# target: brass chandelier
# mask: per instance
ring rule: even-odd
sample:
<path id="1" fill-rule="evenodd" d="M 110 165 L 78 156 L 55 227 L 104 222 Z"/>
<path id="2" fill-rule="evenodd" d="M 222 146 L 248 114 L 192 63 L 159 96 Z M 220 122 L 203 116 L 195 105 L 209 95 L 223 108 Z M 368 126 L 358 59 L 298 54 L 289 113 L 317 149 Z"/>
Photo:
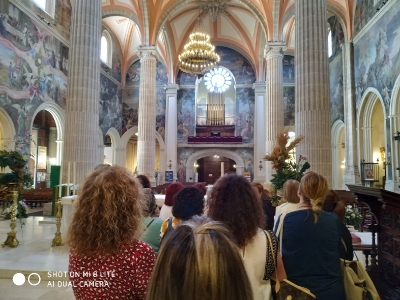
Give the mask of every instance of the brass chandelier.
<path id="1" fill-rule="evenodd" d="M 210 42 L 210 37 L 205 31 L 202 26 L 201 17 L 199 16 L 195 27 L 192 33 L 190 34 L 188 42 L 185 44 L 183 52 L 178 56 L 179 62 L 179 68 L 184 72 L 196 75 L 204 74 L 208 69 L 212 68 L 218 64 L 220 60 L 219 55 L 215 53 L 215 48 Z"/>

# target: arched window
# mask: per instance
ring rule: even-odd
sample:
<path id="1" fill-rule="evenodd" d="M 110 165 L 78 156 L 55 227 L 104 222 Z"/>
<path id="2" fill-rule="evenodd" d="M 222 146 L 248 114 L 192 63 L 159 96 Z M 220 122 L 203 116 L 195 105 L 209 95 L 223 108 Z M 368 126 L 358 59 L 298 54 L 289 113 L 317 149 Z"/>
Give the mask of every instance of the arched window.
<path id="1" fill-rule="evenodd" d="M 112 62 L 112 53 L 111 42 L 112 42 L 110 34 L 109 35 L 108 31 L 104 30 L 102 34 L 101 41 L 101 46 L 100 57 L 101 61 L 105 63 L 106 65 L 111 66 Z"/>
<path id="2" fill-rule="evenodd" d="M 333 48 L 332 45 L 332 32 L 333 31 L 329 30 L 328 37 L 328 57 L 331 57 L 332 55 Z"/>

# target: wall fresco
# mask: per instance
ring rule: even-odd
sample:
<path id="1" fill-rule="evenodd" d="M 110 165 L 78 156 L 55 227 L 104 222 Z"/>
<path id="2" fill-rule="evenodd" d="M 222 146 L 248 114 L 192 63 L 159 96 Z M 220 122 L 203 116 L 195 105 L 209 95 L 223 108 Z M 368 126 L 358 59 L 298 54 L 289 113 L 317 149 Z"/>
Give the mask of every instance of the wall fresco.
<path id="1" fill-rule="evenodd" d="M 383 0 L 357 0 L 355 10 L 354 18 L 353 35 L 356 36 L 366 25 L 374 16 L 377 12 L 377 7 L 378 7 L 382 4 Z M 376 1 L 376 6 L 375 4 Z"/>
<path id="2" fill-rule="evenodd" d="M 328 19 L 328 22 L 330 25 L 332 40 L 332 54 L 330 57 L 331 60 L 335 57 L 340 53 L 341 53 L 341 45 L 344 41 L 344 34 L 343 29 L 337 17 L 333 16 Z"/>
<path id="3" fill-rule="evenodd" d="M 177 95 L 177 101 L 178 121 L 177 128 L 178 136 L 177 134 L 178 143 L 187 142 L 187 136 L 194 136 L 195 124 L 195 89 L 179 89 Z"/>
<path id="4" fill-rule="evenodd" d="M 135 85 L 139 85 L 140 83 L 140 67 L 141 65 L 140 60 L 136 60 L 128 69 L 126 75 L 126 81 L 125 85 L 128 86 Z"/>
<path id="5" fill-rule="evenodd" d="M 237 84 L 253 84 L 256 80 L 255 73 L 251 64 L 243 55 L 236 51 L 227 47 L 217 46 L 215 51 L 220 57 L 220 61 L 219 65 L 228 68 L 232 73 L 235 78 Z"/>
<path id="6" fill-rule="evenodd" d="M 342 120 L 344 123 L 344 102 L 343 79 L 343 68 L 342 55 L 330 63 L 330 91 L 331 113 L 331 125 L 337 120 Z"/>
<path id="7" fill-rule="evenodd" d="M 293 86 L 284 86 L 283 88 L 283 92 L 284 112 L 284 126 L 295 126 L 295 87 Z"/>
<path id="8" fill-rule="evenodd" d="M 70 0 L 55 0 L 54 20 L 45 12 L 40 8 L 31 0 L 18 0 L 18 2 L 27 8 L 31 11 L 36 15 L 42 16 L 46 22 L 50 22 L 52 24 L 51 27 L 62 35 L 65 39 L 69 40 L 70 36 L 70 28 L 71 24 L 72 8 Z"/>
<path id="9" fill-rule="evenodd" d="M 191 74 L 186 73 L 179 70 L 178 73 L 176 82 L 180 85 L 195 85 L 196 81 L 196 76 Z"/>
<path id="10" fill-rule="evenodd" d="M 393 88 L 396 79 L 400 71 L 400 13 L 400 6 L 393 5 L 391 9 L 386 12 L 370 29 L 369 31 L 360 38 L 354 46 L 355 83 L 356 87 L 357 110 L 359 109 L 361 100 L 364 93 L 369 86 L 377 89 L 381 95 L 384 101 L 387 115 L 389 113 L 390 101 Z"/>
<path id="11" fill-rule="evenodd" d="M 111 80 L 101 73 L 100 78 L 101 85 L 100 86 L 100 94 L 99 117 L 99 121 L 100 127 L 104 136 L 107 132 L 109 128 L 113 127 L 120 132 L 122 128 L 122 122 L 121 118 L 122 112 L 122 93 L 121 86 L 115 83 Z"/>
<path id="12" fill-rule="evenodd" d="M 122 123 L 121 136 L 128 130 L 133 127 L 138 125 L 138 120 L 139 98 L 139 89 L 135 87 L 125 87 L 122 92 L 122 101 L 123 99 L 122 108 L 123 106 L 122 113 Z"/>
<path id="13" fill-rule="evenodd" d="M 163 139 L 164 141 L 165 139 L 165 121 L 166 101 L 166 92 L 164 88 L 157 88 L 156 91 L 156 131 L 160 134 Z"/>
<path id="14" fill-rule="evenodd" d="M 235 125 L 236 125 L 236 131 L 235 136 L 242 136 L 243 142 L 245 143 L 249 143 L 253 142 L 254 138 L 254 117 L 255 95 L 253 88 L 236 88 L 236 97 L 237 109 Z"/>
<path id="15" fill-rule="evenodd" d="M 21 11 L 13 4 L 9 3 L 7 11 L 3 10 L 0 14 L 0 106 L 4 108 L 10 116 L 16 128 L 16 139 L 25 145 L 29 154 L 30 126 L 33 114 L 38 106 L 44 102 L 53 102 L 65 108 L 67 96 L 67 82 L 69 51 L 67 47 L 55 38 L 49 28 L 32 19 Z"/>
<path id="16" fill-rule="evenodd" d="M 295 79 L 294 58 L 295 60 L 294 56 L 288 55 L 284 55 L 283 62 L 283 83 L 295 83 Z"/>

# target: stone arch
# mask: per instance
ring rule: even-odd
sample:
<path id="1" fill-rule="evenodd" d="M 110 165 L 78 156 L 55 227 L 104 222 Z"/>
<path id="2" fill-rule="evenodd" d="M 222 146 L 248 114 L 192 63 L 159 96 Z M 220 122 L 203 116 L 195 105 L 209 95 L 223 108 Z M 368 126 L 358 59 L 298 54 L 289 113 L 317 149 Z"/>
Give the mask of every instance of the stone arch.
<path id="1" fill-rule="evenodd" d="M 138 128 L 139 127 L 136 126 L 132 127 L 128 130 L 125 132 L 121 138 L 121 145 L 120 143 L 121 148 L 127 149 L 126 148 L 127 144 L 131 137 L 137 132 L 138 132 Z M 165 147 L 165 143 L 161 135 L 156 131 L 156 139 L 158 142 L 160 147 L 160 151 L 162 148 L 164 151 Z"/>
<path id="2" fill-rule="evenodd" d="M 224 149 L 213 148 L 213 149 L 200 150 L 190 155 L 186 161 L 185 170 L 186 168 L 186 181 L 189 181 L 189 178 L 192 177 L 191 174 L 194 174 L 194 164 L 197 160 L 202 158 L 205 157 L 213 155 L 216 153 L 221 156 L 226 157 L 235 161 L 236 163 L 236 171 L 238 175 L 242 175 L 242 174 L 244 170 L 244 161 L 242 157 L 241 157 L 236 153 L 232 151 Z"/>
<path id="3" fill-rule="evenodd" d="M 117 129 L 113 127 L 110 127 L 106 133 L 106 135 L 109 135 L 111 139 L 112 145 L 111 149 L 108 149 L 110 148 L 104 146 L 104 156 L 107 156 L 111 164 L 120 164 L 119 160 L 117 159 L 119 158 L 117 154 L 118 152 L 117 150 L 121 148 L 121 139 L 119 133 Z"/>
<path id="4" fill-rule="evenodd" d="M 341 120 L 337 120 L 333 125 L 331 130 L 331 134 L 332 156 L 332 185 L 334 189 L 342 189 L 342 185 L 339 181 L 338 183 L 339 173 L 339 167 L 338 167 L 341 161 L 340 160 L 339 154 L 338 147 L 342 147 L 341 146 L 339 142 L 339 137 L 341 133 L 345 130 L 345 126 L 343 121 Z"/>
<path id="5" fill-rule="evenodd" d="M 0 150 L 13 150 L 15 145 L 14 136 L 15 138 L 16 133 L 14 125 L 10 117 L 6 111 L 2 108 L 0 106 L 0 132 Z"/>
<path id="6" fill-rule="evenodd" d="M 366 159 L 372 161 L 373 157 L 372 148 L 371 129 L 372 125 L 372 113 L 375 105 L 378 100 L 381 104 L 385 121 L 387 117 L 384 102 L 378 90 L 370 87 L 365 92 L 360 102 L 360 107 L 357 116 L 356 123 L 357 121 L 358 139 L 358 157 L 361 159 Z M 385 135 L 385 146 L 387 143 Z"/>
<path id="7" fill-rule="evenodd" d="M 389 112 L 390 110 L 390 136 L 394 135 L 400 131 L 400 74 L 396 80 L 392 91 L 390 107 Z M 400 164 L 400 160 L 398 155 L 392 155 L 395 153 L 400 153 L 400 142 L 390 139 L 391 147 L 391 156 L 392 160 L 391 167 L 391 171 L 393 175 L 393 179 L 394 191 L 400 192 L 400 188 L 399 185 L 400 179 L 398 175 L 399 174 L 396 169 Z"/>
<path id="8" fill-rule="evenodd" d="M 57 130 L 57 146 L 56 163 L 61 164 L 63 157 L 63 153 L 64 147 L 63 147 L 65 127 L 65 111 L 57 104 L 53 102 L 44 102 L 38 106 L 32 116 L 30 127 L 30 132 L 33 127 L 33 122 L 35 117 L 39 112 L 43 110 L 47 110 L 51 114 L 55 121 Z"/>

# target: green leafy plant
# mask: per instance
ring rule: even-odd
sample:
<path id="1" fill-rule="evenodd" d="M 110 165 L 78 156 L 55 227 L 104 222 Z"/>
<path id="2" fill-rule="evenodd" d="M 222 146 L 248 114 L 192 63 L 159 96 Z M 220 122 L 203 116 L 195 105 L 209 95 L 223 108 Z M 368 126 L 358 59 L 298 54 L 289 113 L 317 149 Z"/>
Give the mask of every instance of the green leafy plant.
<path id="1" fill-rule="evenodd" d="M 300 136 L 294 139 L 292 142 L 288 143 L 290 138 L 287 129 L 277 135 L 277 145 L 273 149 L 272 153 L 266 155 L 264 159 L 272 163 L 272 168 L 276 170 L 276 174 L 272 174 L 271 184 L 273 188 L 271 200 L 274 205 L 278 205 L 279 199 L 278 193 L 283 187 L 284 183 L 288 180 L 292 179 L 300 181 L 305 172 L 311 167 L 306 156 L 300 155 L 299 160 L 296 162 L 289 153 L 294 149 L 296 145 L 304 139 L 304 136 Z"/>

